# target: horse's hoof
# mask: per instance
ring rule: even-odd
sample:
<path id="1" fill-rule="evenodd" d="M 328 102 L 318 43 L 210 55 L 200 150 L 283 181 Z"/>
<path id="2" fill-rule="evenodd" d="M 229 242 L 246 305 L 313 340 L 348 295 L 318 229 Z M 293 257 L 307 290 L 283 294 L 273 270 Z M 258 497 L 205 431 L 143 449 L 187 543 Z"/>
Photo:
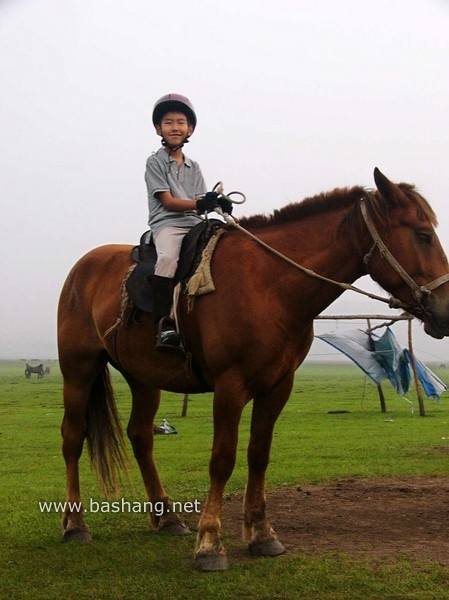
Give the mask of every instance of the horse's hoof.
<path id="1" fill-rule="evenodd" d="M 187 535 L 191 533 L 190 529 L 182 523 L 168 523 L 167 525 L 163 526 L 159 529 L 158 528 L 158 533 L 165 535 L 178 536 L 182 536 Z"/>
<path id="2" fill-rule="evenodd" d="M 284 546 L 276 539 L 271 540 L 266 540 L 266 541 L 250 543 L 248 547 L 250 553 L 254 556 L 269 556 L 274 557 L 282 554 L 286 551 Z"/>
<path id="3" fill-rule="evenodd" d="M 79 529 L 69 529 L 63 532 L 63 542 L 71 542 L 79 544 L 86 544 L 92 542 L 92 536 L 88 531 Z"/>
<path id="4" fill-rule="evenodd" d="M 207 572 L 220 571 L 227 570 L 229 566 L 228 560 L 225 554 L 216 556 L 204 555 L 196 555 L 194 565 L 195 569 L 203 572 Z"/>

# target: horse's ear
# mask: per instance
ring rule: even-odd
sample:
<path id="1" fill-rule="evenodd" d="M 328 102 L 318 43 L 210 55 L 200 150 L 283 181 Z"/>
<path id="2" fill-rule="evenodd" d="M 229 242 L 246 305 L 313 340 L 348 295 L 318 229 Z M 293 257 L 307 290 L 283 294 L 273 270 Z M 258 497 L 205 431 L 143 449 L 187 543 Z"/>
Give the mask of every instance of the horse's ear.
<path id="1" fill-rule="evenodd" d="M 397 204 L 397 186 L 390 181 L 376 166 L 374 172 L 374 178 L 376 186 L 381 195 L 388 201 L 393 201 Z"/>

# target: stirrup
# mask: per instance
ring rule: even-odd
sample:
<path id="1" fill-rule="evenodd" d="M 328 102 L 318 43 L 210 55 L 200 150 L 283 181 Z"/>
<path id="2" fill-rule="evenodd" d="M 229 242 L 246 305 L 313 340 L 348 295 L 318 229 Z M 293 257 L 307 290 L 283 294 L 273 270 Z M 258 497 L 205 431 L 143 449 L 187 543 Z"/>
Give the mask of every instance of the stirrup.
<path id="1" fill-rule="evenodd" d="M 185 353 L 181 342 L 181 338 L 178 332 L 176 331 L 174 322 L 170 319 L 164 316 L 158 323 L 158 327 L 156 345 L 157 350 L 165 352 L 178 352 Z"/>

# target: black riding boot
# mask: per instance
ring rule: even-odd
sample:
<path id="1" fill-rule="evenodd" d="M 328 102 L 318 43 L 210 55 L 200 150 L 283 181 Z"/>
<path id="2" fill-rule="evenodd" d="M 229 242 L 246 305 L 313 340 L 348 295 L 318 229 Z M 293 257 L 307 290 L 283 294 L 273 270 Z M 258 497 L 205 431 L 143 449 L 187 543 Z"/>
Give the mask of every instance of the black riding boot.
<path id="1" fill-rule="evenodd" d="M 170 317 L 173 297 L 174 283 L 172 278 L 153 275 L 151 279 L 151 285 L 153 297 L 153 310 L 154 320 L 157 327 L 157 336 L 156 347 L 160 350 L 172 351 L 181 349 L 181 341 L 180 336 L 176 329 L 174 321 Z"/>

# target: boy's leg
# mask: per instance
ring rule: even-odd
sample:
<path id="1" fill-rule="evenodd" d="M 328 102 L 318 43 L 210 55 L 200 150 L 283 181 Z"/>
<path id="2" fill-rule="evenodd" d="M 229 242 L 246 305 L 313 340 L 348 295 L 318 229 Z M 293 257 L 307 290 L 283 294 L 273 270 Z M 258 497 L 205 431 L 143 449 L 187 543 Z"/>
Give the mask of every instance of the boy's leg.
<path id="1" fill-rule="evenodd" d="M 158 349 L 180 348 L 180 338 L 179 334 L 176 330 L 175 324 L 170 315 L 172 305 L 174 284 L 174 279 L 155 275 L 151 279 L 151 285 L 153 297 L 153 314 L 155 323 L 157 327 L 157 341 L 156 345 Z"/>
<path id="2" fill-rule="evenodd" d="M 180 336 L 176 329 L 174 321 L 170 317 L 173 297 L 174 277 L 177 267 L 182 240 L 189 229 L 185 228 L 166 226 L 154 235 L 157 254 L 157 262 L 155 268 L 155 274 L 151 279 L 154 307 L 154 319 L 158 328 L 157 347 L 162 350 L 178 349 L 181 343 Z"/>

